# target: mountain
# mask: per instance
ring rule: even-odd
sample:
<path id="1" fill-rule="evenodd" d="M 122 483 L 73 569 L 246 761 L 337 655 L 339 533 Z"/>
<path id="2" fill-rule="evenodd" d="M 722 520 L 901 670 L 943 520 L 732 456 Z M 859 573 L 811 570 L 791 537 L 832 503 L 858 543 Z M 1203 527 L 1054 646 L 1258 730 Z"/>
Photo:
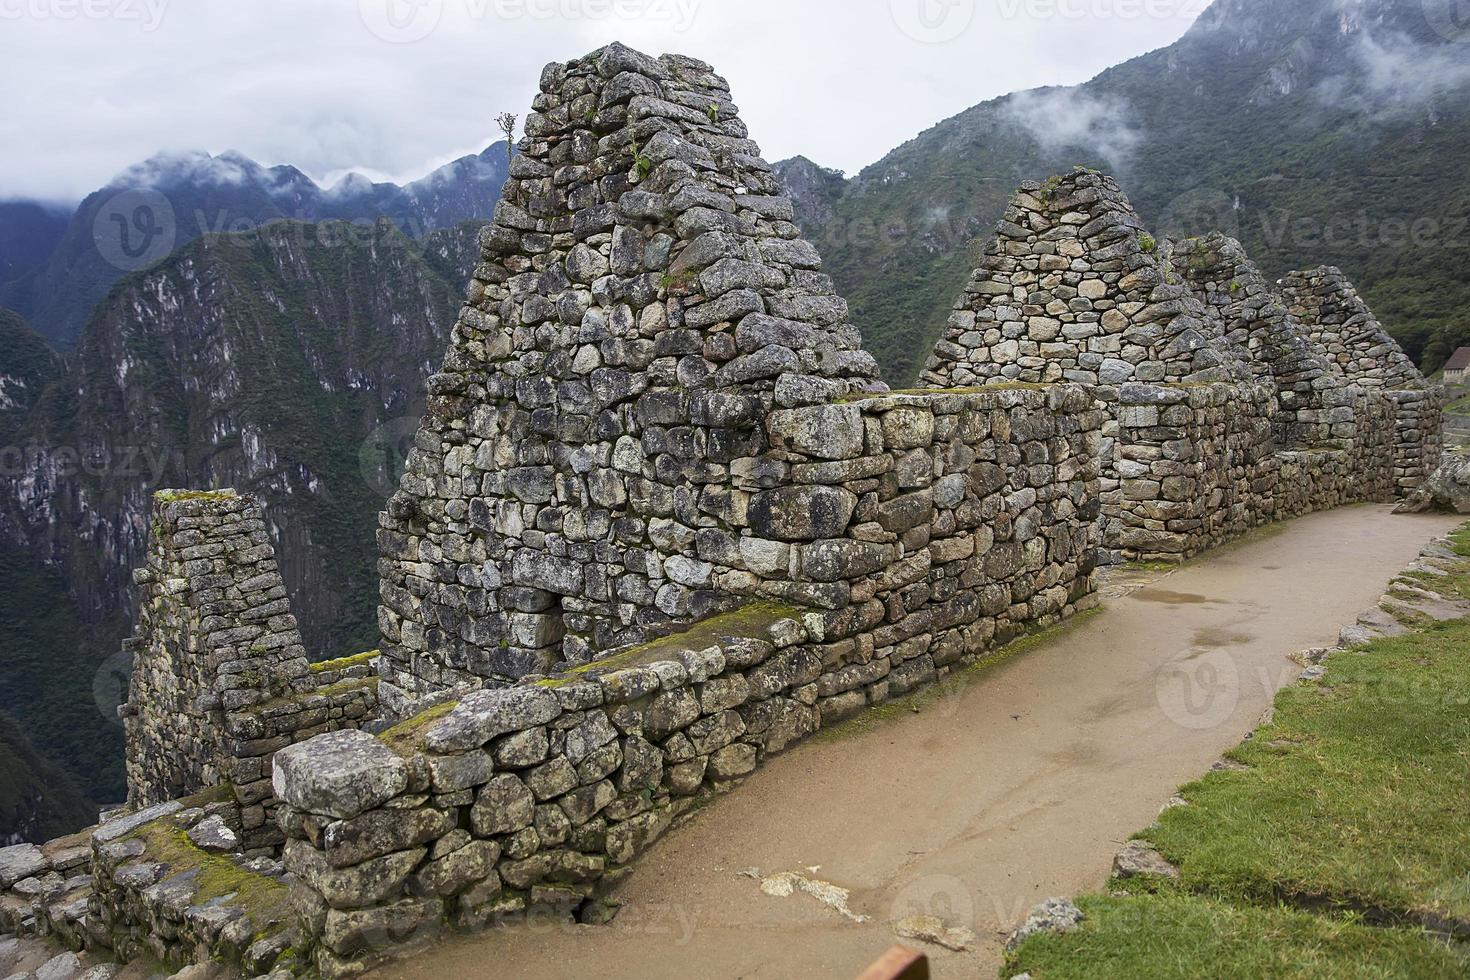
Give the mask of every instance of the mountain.
<path id="1" fill-rule="evenodd" d="M 0 829 L 0 847 L 23 842 L 42 842 L 68 833 L 95 820 L 98 809 L 84 798 L 70 777 L 38 754 L 13 718 L 0 712 Z"/>
<path id="2" fill-rule="evenodd" d="M 10 310 L 0 308 L 0 438 L 24 418 L 42 391 L 58 375 L 62 361 L 19 315 Z"/>
<path id="3" fill-rule="evenodd" d="M 813 237 L 891 383 L 911 382 L 1015 185 L 1085 164 L 1116 173 L 1143 216 L 1160 234 L 1200 234 L 1217 228 L 1240 239 L 1269 275 L 1323 263 L 1342 266 L 1409 352 L 1431 372 L 1459 345 L 1470 341 L 1470 281 L 1462 270 L 1470 239 L 1470 70 L 1470 34 L 1454 16 L 1454 0 L 1217 0 L 1178 43 L 1111 68 L 1083 86 L 1026 91 L 976 106 L 920 134 L 844 184 L 810 180 L 811 167 L 787 160 L 777 169 L 802 175 L 795 191 Z"/>
<path id="4" fill-rule="evenodd" d="M 477 155 L 464 157 L 411 184 L 375 183 L 356 173 L 325 190 L 293 166 L 264 167 L 237 152 L 162 154 L 128 169 L 81 203 L 45 260 L 0 283 L 0 304 L 21 313 L 56 349 L 69 350 L 76 344 L 88 315 L 125 274 L 150 268 L 176 250 L 205 235 L 248 231 L 274 221 L 351 221 L 370 225 L 386 217 L 412 238 L 491 215 L 508 168 L 507 145 L 501 141 Z"/>
<path id="5" fill-rule="evenodd" d="M 386 218 L 374 224 L 275 222 L 249 233 L 203 236 L 148 270 L 123 277 L 96 308 L 75 352 L 63 358 L 9 344 L 3 331 L 25 338 L 25 327 L 13 318 L 0 319 L 0 376 L 48 379 L 36 393 L 27 381 L 29 407 L 4 440 L 23 451 L 7 458 L 9 492 L 0 497 L 0 644 L 6 667 L 0 709 L 14 717 L 39 753 L 68 773 L 95 804 L 122 799 L 121 732 L 113 712 L 128 667 L 114 658 L 130 619 L 130 571 L 143 560 L 151 493 L 160 487 L 239 487 L 264 498 L 283 571 L 309 650 L 326 657 L 359 652 L 376 644 L 376 515 L 393 484 L 422 412 L 424 382 L 438 366 L 478 252 L 478 224 L 462 224 L 415 240 Z"/>
<path id="6" fill-rule="evenodd" d="M 67 227 L 71 214 L 71 209 L 60 205 L 51 205 L 33 201 L 14 200 L 0 202 L 0 283 L 6 283 L 31 273 L 44 263 L 59 243 Z"/>

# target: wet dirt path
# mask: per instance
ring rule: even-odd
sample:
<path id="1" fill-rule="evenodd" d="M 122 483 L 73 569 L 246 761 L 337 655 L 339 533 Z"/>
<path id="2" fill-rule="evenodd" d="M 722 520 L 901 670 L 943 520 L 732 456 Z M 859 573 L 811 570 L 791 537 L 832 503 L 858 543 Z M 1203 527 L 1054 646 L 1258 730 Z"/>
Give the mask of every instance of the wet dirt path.
<path id="1" fill-rule="evenodd" d="M 880 719 L 817 739 L 777 758 L 732 794 L 717 800 L 646 853 L 616 897 L 625 907 L 609 927 L 519 923 L 451 941 L 373 975 L 388 980 L 441 980 L 448 977 L 853 978 L 896 940 L 892 922 L 913 914 L 935 914 L 978 933 L 977 947 L 959 954 L 928 946 L 936 978 L 996 977 L 1003 937 L 1041 899 L 1097 889 L 1122 841 L 1152 821 L 1180 784 L 1196 777 L 1255 726 L 1274 692 L 1301 672 L 1288 656 L 1305 648 L 1335 644 L 1338 629 L 1376 601 L 1390 578 L 1415 557 L 1426 540 L 1461 523 L 1464 518 L 1393 515 L 1375 504 L 1314 515 L 1262 533 L 1173 571 L 1116 575 L 1104 582 L 1105 610 L 1043 644 L 928 699 L 917 713 L 903 703 Z M 793 872 L 848 889 L 853 920 L 799 890 L 785 898 L 764 894 L 751 872 Z"/>

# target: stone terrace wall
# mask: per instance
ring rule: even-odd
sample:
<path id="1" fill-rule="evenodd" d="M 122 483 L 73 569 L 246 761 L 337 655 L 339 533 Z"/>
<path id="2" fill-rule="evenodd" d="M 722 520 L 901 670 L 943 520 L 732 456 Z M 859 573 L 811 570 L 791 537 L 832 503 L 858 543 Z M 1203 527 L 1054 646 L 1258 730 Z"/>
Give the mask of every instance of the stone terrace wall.
<path id="1" fill-rule="evenodd" d="M 1342 272 L 1335 267 L 1325 266 L 1307 271 L 1292 273 L 1283 281 L 1283 290 L 1294 314 L 1302 321 L 1313 340 L 1323 346 L 1353 384 L 1368 388 L 1386 389 L 1396 408 L 1393 460 L 1396 494 L 1410 496 L 1437 467 L 1443 452 L 1443 390 L 1429 384 L 1382 326 Z"/>
<path id="2" fill-rule="evenodd" d="M 741 123 L 725 82 L 705 64 L 680 56 L 649 57 L 614 44 L 582 59 L 548 67 L 491 228 L 442 372 L 431 380 L 430 408 L 402 484 L 381 519 L 383 698 L 393 712 L 457 686 L 515 679 L 641 641 L 732 604 L 689 555 L 694 531 L 729 524 L 744 504 L 736 490 L 765 482 L 761 421 L 773 405 L 816 404 L 867 387 L 878 374 L 815 252 L 792 223 L 793 207 Z"/>
<path id="3" fill-rule="evenodd" d="M 376 714 L 376 683 L 369 655 L 317 666 L 309 665 L 267 532 L 263 508 L 257 499 L 230 491 L 205 492 L 163 491 L 155 496 L 152 535 L 146 563 L 133 577 L 141 590 L 135 634 L 125 645 L 133 660 L 128 703 L 123 706 L 130 805 L 143 808 L 216 786 L 229 785 L 235 794 L 247 848 L 268 849 L 281 843 L 280 833 L 271 823 L 270 755 L 277 749 L 328 730 L 359 725 Z"/>

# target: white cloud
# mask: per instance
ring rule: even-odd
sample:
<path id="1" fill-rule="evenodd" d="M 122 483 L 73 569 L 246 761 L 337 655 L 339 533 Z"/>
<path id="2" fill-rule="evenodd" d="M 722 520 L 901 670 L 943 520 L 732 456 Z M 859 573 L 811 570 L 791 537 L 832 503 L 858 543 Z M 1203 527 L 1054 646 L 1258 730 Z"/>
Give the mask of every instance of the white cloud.
<path id="1" fill-rule="evenodd" d="M 1006 103 L 1006 116 L 1022 127 L 1049 152 L 1076 147 L 1092 150 L 1118 168 L 1126 167 L 1144 136 L 1133 120 L 1133 114 L 1126 101 L 1110 96 L 1098 97 L 1073 89 L 1047 89 L 1020 93 Z"/>
<path id="2" fill-rule="evenodd" d="M 497 139 L 493 116 L 505 109 L 525 116 L 545 62 L 578 56 L 614 39 L 653 53 L 676 51 L 705 59 L 728 77 L 750 127 L 771 160 L 802 153 L 822 164 L 854 172 L 939 120 L 995 96 L 1043 85 L 1076 84 L 1126 57 L 1173 42 L 1197 14 L 1200 0 L 1069 0 L 438 0 L 0 0 L 0 88 L 9 94 L 0 122 L 0 196 L 78 197 L 159 150 L 239 151 L 266 165 L 291 163 L 323 183 L 350 170 L 404 180 Z M 907 8 L 917 5 L 967 19 L 917 39 Z M 385 22 L 422 38 L 406 44 L 383 39 Z M 62 18 L 60 12 L 79 9 L 106 16 Z"/>

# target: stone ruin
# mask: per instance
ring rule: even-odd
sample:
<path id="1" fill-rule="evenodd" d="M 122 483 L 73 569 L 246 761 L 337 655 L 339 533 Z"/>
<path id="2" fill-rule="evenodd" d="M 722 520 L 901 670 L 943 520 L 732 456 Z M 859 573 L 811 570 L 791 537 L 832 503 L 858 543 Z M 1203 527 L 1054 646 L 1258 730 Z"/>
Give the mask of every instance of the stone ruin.
<path id="1" fill-rule="evenodd" d="M 142 591 L 127 719 L 130 808 L 94 831 L 42 847 L 0 849 L 0 925 L 180 963 L 222 957 L 245 970 L 351 976 L 430 941 L 447 928 L 474 929 L 536 908 L 589 917 L 642 851 L 703 798 L 735 786 L 767 760 L 820 730 L 982 659 L 1009 641 L 1095 606 L 1098 564 L 1132 557 L 1180 561 L 1260 524 L 1354 501 L 1385 500 L 1421 484 L 1438 457 L 1438 399 L 1334 269 L 1292 275 L 1278 291 L 1228 238 L 1156 241 L 1109 177 L 1084 170 L 1019 190 L 914 391 L 889 392 L 718 75 L 693 58 L 644 56 L 617 44 L 547 71 L 459 319 L 400 486 L 379 520 L 382 651 L 312 666 L 300 644 L 257 502 L 230 492 L 160 494 Z"/>

